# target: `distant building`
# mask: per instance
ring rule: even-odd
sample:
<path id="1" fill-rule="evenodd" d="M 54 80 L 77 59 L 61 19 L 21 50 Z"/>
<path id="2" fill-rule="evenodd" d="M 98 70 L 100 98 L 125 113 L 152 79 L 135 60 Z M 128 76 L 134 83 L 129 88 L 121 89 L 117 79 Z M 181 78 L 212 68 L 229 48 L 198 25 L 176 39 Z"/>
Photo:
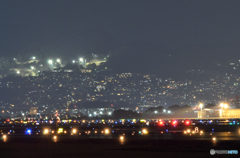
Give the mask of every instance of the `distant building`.
<path id="1" fill-rule="evenodd" d="M 37 115 L 38 111 L 38 107 L 31 107 L 30 109 L 30 113 L 28 114 L 33 115 Z"/>
<path id="2" fill-rule="evenodd" d="M 226 118 L 240 118 L 240 109 L 205 109 L 201 111 L 198 111 L 198 118 L 206 118 L 211 117 Z"/>

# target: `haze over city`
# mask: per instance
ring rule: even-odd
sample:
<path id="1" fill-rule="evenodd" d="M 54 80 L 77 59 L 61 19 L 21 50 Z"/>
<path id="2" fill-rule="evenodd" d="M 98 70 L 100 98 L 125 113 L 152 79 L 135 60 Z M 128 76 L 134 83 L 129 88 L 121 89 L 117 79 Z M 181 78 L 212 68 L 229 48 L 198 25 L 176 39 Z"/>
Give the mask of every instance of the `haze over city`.
<path id="1" fill-rule="evenodd" d="M 149 157 L 161 154 L 165 157 L 177 156 L 192 157 L 193 152 L 199 156 L 211 155 L 218 154 L 238 154 L 237 147 L 240 143 L 233 140 L 239 139 L 240 126 L 240 70 L 240 33 L 239 29 L 240 1 L 236 0 L 139 0 L 35 0 L 9 0 L 0 2 L 0 142 L 0 152 L 5 156 L 15 157 L 23 154 L 29 154 L 33 157 L 61 157 L 67 155 L 71 157 L 87 156 L 96 157 L 98 153 L 103 153 L 101 157 L 111 156 L 136 157 Z M 59 151 L 53 153 L 49 151 Z"/>

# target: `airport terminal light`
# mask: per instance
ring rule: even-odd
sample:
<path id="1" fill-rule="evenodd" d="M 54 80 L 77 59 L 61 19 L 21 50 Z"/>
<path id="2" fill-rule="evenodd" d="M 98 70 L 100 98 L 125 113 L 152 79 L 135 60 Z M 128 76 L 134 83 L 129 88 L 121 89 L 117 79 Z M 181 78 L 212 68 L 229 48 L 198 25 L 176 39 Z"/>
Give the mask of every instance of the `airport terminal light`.
<path id="1" fill-rule="evenodd" d="M 224 106 L 224 104 L 222 103 L 220 103 L 220 107 L 223 108 Z"/>
<path id="2" fill-rule="evenodd" d="M 223 108 L 224 106 L 224 109 L 226 109 L 228 108 L 228 104 L 224 104 Z"/>
<path id="3" fill-rule="evenodd" d="M 199 106 L 201 109 L 202 112 L 203 105 L 204 104 L 200 103 Z"/>
<path id="4" fill-rule="evenodd" d="M 53 60 L 48 60 L 49 65 L 50 64 L 53 64 Z"/>

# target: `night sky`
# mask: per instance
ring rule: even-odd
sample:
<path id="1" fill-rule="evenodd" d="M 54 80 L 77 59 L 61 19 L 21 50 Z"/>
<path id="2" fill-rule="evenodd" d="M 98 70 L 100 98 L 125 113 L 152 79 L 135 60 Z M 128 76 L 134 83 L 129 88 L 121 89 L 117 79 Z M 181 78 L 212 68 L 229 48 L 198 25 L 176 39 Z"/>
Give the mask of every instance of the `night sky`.
<path id="1" fill-rule="evenodd" d="M 147 67 L 152 60 L 156 63 L 149 67 L 155 69 L 157 62 L 161 64 L 156 67 L 172 68 L 178 67 L 185 69 L 194 68 L 198 66 L 202 67 L 211 66 L 209 63 L 223 62 L 240 58 L 240 50 L 239 45 L 240 29 L 240 0 L 162 0 L 87 0 L 41 0 L 37 1 L 29 0 L 1 0 L 0 5 L 0 56 L 30 55 L 61 56 L 68 56 L 78 57 L 79 54 L 104 53 L 112 52 L 118 54 L 118 58 L 121 62 L 127 60 L 134 68 L 139 64 L 145 64 Z M 128 58 L 121 57 L 130 54 Z"/>

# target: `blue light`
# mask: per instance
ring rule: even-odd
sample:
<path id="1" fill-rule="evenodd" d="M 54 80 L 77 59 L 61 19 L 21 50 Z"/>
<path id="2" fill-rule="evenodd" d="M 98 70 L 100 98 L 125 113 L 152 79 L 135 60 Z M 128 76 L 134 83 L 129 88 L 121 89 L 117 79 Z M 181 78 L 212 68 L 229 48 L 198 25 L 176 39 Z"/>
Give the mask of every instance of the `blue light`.
<path id="1" fill-rule="evenodd" d="M 27 134 L 31 134 L 31 130 L 29 128 L 26 132 Z"/>

